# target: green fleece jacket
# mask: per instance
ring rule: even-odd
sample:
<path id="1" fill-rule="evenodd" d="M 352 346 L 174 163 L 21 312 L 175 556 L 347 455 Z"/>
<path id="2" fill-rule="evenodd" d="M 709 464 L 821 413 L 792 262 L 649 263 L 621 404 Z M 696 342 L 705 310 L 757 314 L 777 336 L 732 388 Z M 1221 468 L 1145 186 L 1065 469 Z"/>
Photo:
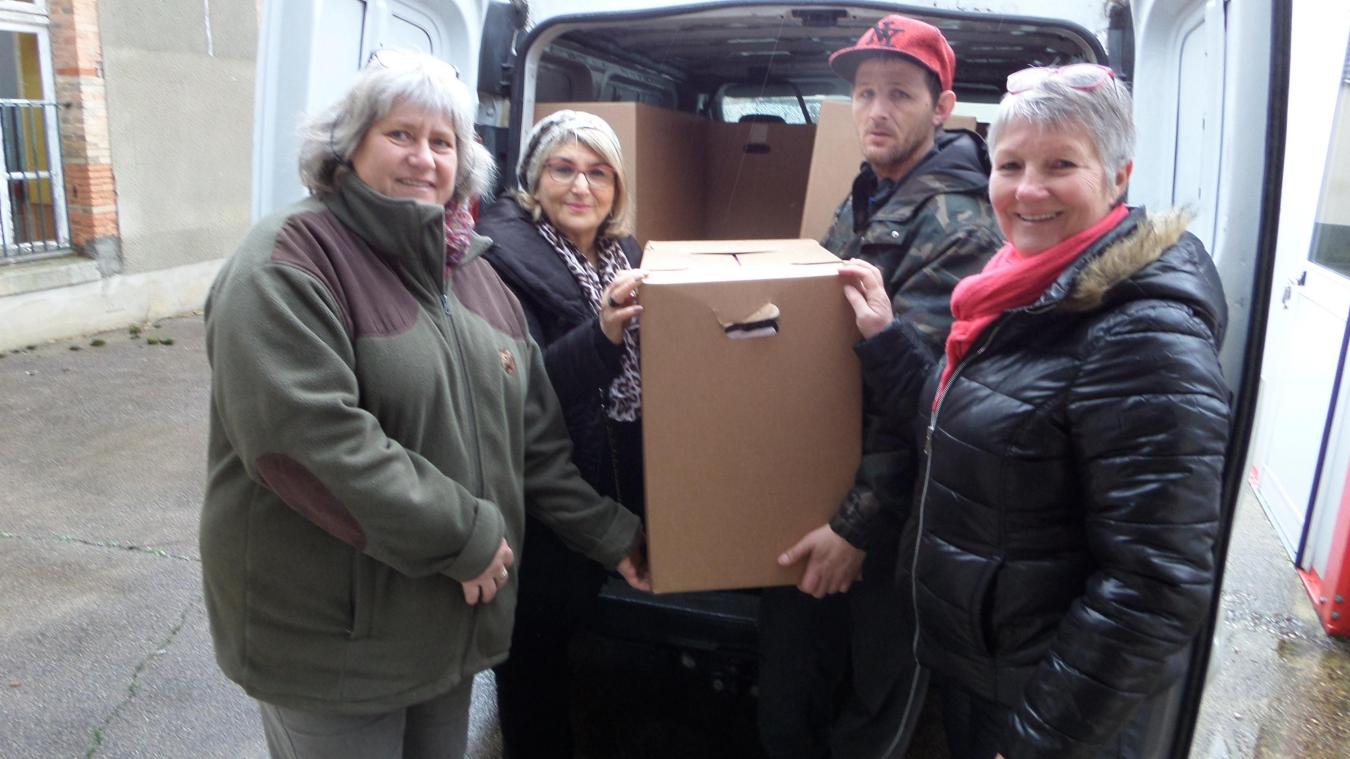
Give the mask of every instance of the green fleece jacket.
<path id="1" fill-rule="evenodd" d="M 345 171 L 332 198 L 309 199 L 259 223 L 220 273 L 206 303 L 207 348 L 212 370 L 208 479 L 200 532 L 206 603 L 218 662 L 225 673 L 258 700 L 292 708 L 349 713 L 383 712 L 432 698 L 507 657 L 515 602 L 515 573 L 493 602 L 469 606 L 459 584 L 483 573 L 504 538 L 520 554 L 526 507 L 576 550 L 612 568 L 626 555 L 640 528 L 635 516 L 585 485 L 570 460 L 570 445 L 562 415 L 519 304 L 480 254 L 491 242 L 479 236 L 446 281 L 443 211 L 436 206 L 382 196 Z"/>

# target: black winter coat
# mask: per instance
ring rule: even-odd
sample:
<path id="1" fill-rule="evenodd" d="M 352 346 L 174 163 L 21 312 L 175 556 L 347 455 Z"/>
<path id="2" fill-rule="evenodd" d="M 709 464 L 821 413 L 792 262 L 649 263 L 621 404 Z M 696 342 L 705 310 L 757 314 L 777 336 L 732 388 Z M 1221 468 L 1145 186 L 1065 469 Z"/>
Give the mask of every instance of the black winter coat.
<path id="1" fill-rule="evenodd" d="M 622 349 L 604 335 L 597 316 L 574 277 L 549 243 L 541 236 L 527 212 L 507 194 L 484 210 L 475 231 L 494 240 L 485 256 L 520 301 L 527 319 L 530 333 L 543 350 L 547 373 L 559 398 L 574 447 L 573 459 L 585 480 L 603 494 L 617 498 L 632 510 L 641 511 L 641 469 L 639 424 L 612 423 L 603 410 L 608 387 L 621 370 Z M 620 243 L 632 266 L 639 262 L 641 253 L 635 240 L 629 236 Z M 616 463 L 612 458 L 616 450 L 625 460 Z"/>
<path id="2" fill-rule="evenodd" d="M 858 347 L 866 378 L 900 421 L 920 412 L 926 456 L 916 498 L 917 544 L 910 575 L 919 625 L 917 655 L 936 674 L 1013 711 L 1000 750 L 1009 759 L 1086 756 L 1125 725 L 1138 703 L 1167 686 L 1184 669 L 1186 650 L 1208 610 L 1214 580 L 1214 552 L 1231 397 L 1220 372 L 1217 354 L 1226 322 L 1226 306 L 1214 264 L 1179 215 L 1151 218 L 1138 209 L 1086 251 L 1033 305 L 1008 312 L 986 329 L 956 369 L 938 410 L 930 414 L 940 367 L 924 341 L 900 321 Z"/>

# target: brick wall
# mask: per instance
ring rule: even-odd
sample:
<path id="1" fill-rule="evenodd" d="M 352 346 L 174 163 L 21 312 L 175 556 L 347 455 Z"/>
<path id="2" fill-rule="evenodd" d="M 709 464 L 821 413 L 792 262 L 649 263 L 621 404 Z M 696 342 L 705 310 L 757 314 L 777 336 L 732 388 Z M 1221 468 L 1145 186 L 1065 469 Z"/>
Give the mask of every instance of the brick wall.
<path id="1" fill-rule="evenodd" d="M 97 0 L 50 0 L 50 37 L 55 79 L 55 94 L 60 113 L 62 159 L 72 244 L 87 251 L 97 242 L 119 236 L 116 185 L 113 173 Z"/>

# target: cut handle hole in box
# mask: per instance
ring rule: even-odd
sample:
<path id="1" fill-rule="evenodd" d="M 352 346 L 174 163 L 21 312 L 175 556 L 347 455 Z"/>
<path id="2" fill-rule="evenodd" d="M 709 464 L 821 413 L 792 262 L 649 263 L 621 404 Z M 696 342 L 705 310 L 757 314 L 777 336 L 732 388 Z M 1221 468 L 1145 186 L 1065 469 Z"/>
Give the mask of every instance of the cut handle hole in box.
<path id="1" fill-rule="evenodd" d="M 765 303 L 743 318 L 736 320 L 724 320 L 719 315 L 718 320 L 724 332 L 729 339 L 747 339 L 769 337 L 779 334 L 779 319 L 781 314 L 779 308 L 774 303 Z"/>

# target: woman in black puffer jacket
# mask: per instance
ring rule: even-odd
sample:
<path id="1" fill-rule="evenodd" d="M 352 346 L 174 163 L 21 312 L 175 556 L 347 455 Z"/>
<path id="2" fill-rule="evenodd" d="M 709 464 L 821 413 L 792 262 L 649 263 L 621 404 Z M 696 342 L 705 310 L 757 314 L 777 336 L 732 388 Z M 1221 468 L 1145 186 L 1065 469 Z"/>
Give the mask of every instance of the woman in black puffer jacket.
<path id="1" fill-rule="evenodd" d="M 573 444 L 573 460 L 586 482 L 640 515 L 643 509 L 641 404 L 636 341 L 637 293 L 643 273 L 634 269 L 641 253 L 630 233 L 632 218 L 618 139 L 609 126 L 594 114 L 565 110 L 545 118 L 533 128 L 517 173 L 518 190 L 499 199 L 483 213 L 476 230 L 494 241 L 486 257 L 522 304 L 532 337 L 542 348 L 549 378 L 559 398 Z M 507 759 L 572 756 L 567 649 L 572 634 L 593 607 L 605 575 L 597 565 L 576 558 L 551 531 L 527 518 L 511 657 L 495 669 L 500 720 Z"/>
<path id="2" fill-rule="evenodd" d="M 865 339 L 858 348 L 869 384 L 895 412 L 897 424 L 914 424 L 924 442 L 910 573 L 919 624 L 914 648 L 939 685 L 953 757 L 1139 757 L 1139 730 L 1150 702 L 1183 672 L 1187 650 L 1210 604 L 1230 399 L 1217 359 L 1226 319 L 1223 292 L 1211 260 L 1180 214 L 1149 215 L 1121 204 L 1130 173 L 1133 135 L 1129 94 L 1104 66 L 1079 65 L 1014 73 L 989 138 L 994 167 L 989 193 L 1008 243 L 981 274 L 962 281 L 952 298 L 955 323 L 943 362 L 902 321 L 893 321 L 880 279 L 863 264 L 849 264 L 843 275 Z"/>

